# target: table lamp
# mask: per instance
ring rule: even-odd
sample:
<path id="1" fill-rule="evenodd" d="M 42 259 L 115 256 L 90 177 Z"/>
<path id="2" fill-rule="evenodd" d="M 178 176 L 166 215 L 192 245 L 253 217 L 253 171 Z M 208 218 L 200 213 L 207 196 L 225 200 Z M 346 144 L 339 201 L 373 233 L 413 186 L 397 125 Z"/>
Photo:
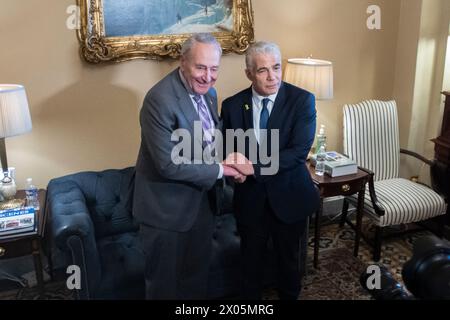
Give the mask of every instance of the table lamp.
<path id="1" fill-rule="evenodd" d="M 21 85 L 11 84 L 0 84 L 0 157 L 3 173 L 3 178 L 1 179 L 2 187 L 1 191 L 3 196 L 7 199 L 12 198 L 15 194 L 15 183 L 9 175 L 8 172 L 8 166 L 5 142 L 5 138 L 20 135 L 31 131 L 32 125 L 25 88 Z M 14 188 L 10 185 L 7 184 L 14 184 Z"/>
<path id="2" fill-rule="evenodd" d="M 285 69 L 284 79 L 285 81 L 310 92 L 315 95 L 316 100 L 327 100 L 333 98 L 333 64 L 329 61 L 307 58 L 292 58 L 294 59 L 289 59 Z M 323 126 L 322 124 L 321 130 L 317 136 L 315 149 L 316 154 L 320 150 L 319 146 L 325 143 L 325 136 L 321 141 L 320 135 L 324 136 Z"/>
<path id="3" fill-rule="evenodd" d="M 330 61 L 320 60 L 309 58 L 292 58 L 294 59 L 289 59 L 285 69 L 284 79 L 285 81 L 308 91 L 314 94 L 317 100 L 333 99 L 333 66 Z"/>

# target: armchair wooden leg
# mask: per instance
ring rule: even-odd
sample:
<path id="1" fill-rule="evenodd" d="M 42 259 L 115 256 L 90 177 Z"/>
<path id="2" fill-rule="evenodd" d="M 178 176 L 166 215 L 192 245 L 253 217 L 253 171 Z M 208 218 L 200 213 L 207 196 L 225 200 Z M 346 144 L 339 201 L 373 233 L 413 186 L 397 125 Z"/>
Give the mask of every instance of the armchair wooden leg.
<path id="1" fill-rule="evenodd" d="M 344 226 L 347 216 L 349 206 L 349 202 L 344 198 L 342 211 L 341 218 L 339 223 L 339 227 L 343 228 L 342 227 Z"/>
<path id="2" fill-rule="evenodd" d="M 378 226 L 376 228 L 375 234 L 374 245 L 373 260 L 375 261 L 379 261 L 381 256 L 381 250 L 382 238 L 383 228 Z"/>

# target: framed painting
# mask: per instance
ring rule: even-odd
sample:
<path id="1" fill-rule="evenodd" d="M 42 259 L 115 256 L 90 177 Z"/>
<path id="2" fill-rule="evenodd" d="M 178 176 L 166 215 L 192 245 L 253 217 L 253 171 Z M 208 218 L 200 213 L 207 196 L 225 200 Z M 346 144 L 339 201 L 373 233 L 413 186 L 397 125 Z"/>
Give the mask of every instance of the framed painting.
<path id="1" fill-rule="evenodd" d="M 182 44 L 192 33 L 208 32 L 213 34 L 221 44 L 224 53 L 234 52 L 242 54 L 254 40 L 252 0 L 129 0 L 125 1 L 109 0 L 76 0 L 80 10 L 80 27 L 77 33 L 80 44 L 81 56 L 90 63 L 117 62 L 135 59 L 150 59 L 177 58 L 180 53 Z"/>

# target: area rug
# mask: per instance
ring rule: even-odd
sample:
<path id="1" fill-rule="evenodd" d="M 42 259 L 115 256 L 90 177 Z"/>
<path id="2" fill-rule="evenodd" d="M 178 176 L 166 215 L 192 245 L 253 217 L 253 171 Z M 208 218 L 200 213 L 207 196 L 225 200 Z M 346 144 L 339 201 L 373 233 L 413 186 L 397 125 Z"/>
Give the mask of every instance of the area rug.
<path id="1" fill-rule="evenodd" d="M 303 288 L 298 300 L 345 300 L 370 299 L 370 295 L 364 291 L 359 282 L 359 276 L 366 268 L 365 264 L 353 256 L 351 251 L 346 248 L 338 248 L 331 250 L 327 250 L 320 254 L 319 260 L 320 264 L 318 269 L 314 269 L 309 262 L 306 275 L 303 281 Z"/>
<path id="2" fill-rule="evenodd" d="M 376 263 L 384 266 L 400 284 L 404 286 L 401 273 L 404 263 L 411 258 L 414 240 L 431 233 L 427 231 L 422 231 L 384 241 L 382 247 L 382 253 L 380 261 L 374 262 L 372 258 L 372 249 L 361 239 L 358 257 L 353 256 L 355 233 L 349 226 L 340 227 L 336 223 L 321 227 L 319 259 L 319 268 L 315 269 L 312 265 L 314 242 L 314 237 L 310 236 L 308 243 L 308 257 L 306 274 L 303 280 L 303 285 L 299 300 L 369 300 L 373 297 L 362 288 L 359 280 L 362 273 L 367 271 L 368 266 Z M 366 219 L 363 223 L 363 232 L 370 237 L 374 232 L 374 226 Z M 277 294 L 273 288 L 265 292 L 264 299 L 277 299 Z M 313 229 L 309 234 L 313 235 Z"/>
<path id="3" fill-rule="evenodd" d="M 432 234 L 427 231 L 420 231 L 383 241 L 380 261 L 374 262 L 372 249 L 365 241 L 361 239 L 357 259 L 353 255 L 355 233 L 349 226 L 339 227 L 336 223 L 321 228 L 319 263 L 319 270 L 314 269 L 310 260 L 308 264 L 308 271 L 306 275 L 304 289 L 299 299 L 333 299 L 338 300 L 343 299 L 364 300 L 373 298 L 367 292 L 362 289 L 359 279 L 362 273 L 367 271 L 368 265 L 377 264 L 384 266 L 392 275 L 394 279 L 404 286 L 401 272 L 404 264 L 412 257 L 413 244 L 417 238 Z M 363 223 L 363 233 L 370 237 L 374 235 L 375 227 L 366 219 Z M 310 236 L 308 246 L 309 253 L 307 257 L 312 257 L 314 238 Z M 406 225 L 401 227 L 408 228 Z"/>
<path id="4" fill-rule="evenodd" d="M 37 286 L 30 287 L 26 287 L 0 292 L 0 300 L 73 300 L 74 298 L 73 291 L 68 289 L 67 288 L 65 281 L 60 281 L 56 282 L 49 282 L 45 283 L 45 288 L 43 297 L 40 295 Z"/>
<path id="5" fill-rule="evenodd" d="M 354 234 L 353 230 L 347 226 L 341 228 L 336 224 L 322 226 L 321 231 L 319 258 L 319 268 L 315 269 L 312 265 L 313 248 L 314 238 L 310 236 L 308 244 L 308 257 L 306 274 L 303 280 L 303 285 L 299 300 L 368 300 L 372 297 L 361 287 L 359 280 L 361 273 L 365 271 L 368 265 L 373 264 L 371 248 L 362 240 L 361 242 L 358 257 L 353 256 Z M 428 233 L 423 231 L 384 242 L 382 249 L 382 257 L 379 262 L 388 268 L 396 280 L 402 283 L 401 271 L 404 263 L 412 256 L 412 245 L 415 239 Z M 58 282 L 45 282 L 45 296 L 40 296 L 36 287 L 26 287 L 0 292 L 0 300 L 34 300 L 38 299 L 55 300 L 73 300 L 73 292 L 67 289 L 64 281 Z M 263 295 L 263 299 L 278 299 L 274 288 L 268 288 Z M 374 229 L 366 222 L 363 227 L 363 231 L 370 234 Z M 309 234 L 313 235 L 313 229 Z"/>

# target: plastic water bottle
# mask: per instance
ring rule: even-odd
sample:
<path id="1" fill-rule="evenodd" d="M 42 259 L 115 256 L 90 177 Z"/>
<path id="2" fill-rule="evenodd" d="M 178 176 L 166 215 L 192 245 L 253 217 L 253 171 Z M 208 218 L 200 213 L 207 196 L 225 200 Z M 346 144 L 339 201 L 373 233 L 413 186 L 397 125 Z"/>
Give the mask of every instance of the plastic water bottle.
<path id="1" fill-rule="evenodd" d="M 319 150 L 319 151 L 316 156 L 315 174 L 319 176 L 323 176 L 325 171 L 325 164 L 326 154 L 325 147 L 326 146 L 322 145 Z"/>
<path id="2" fill-rule="evenodd" d="M 316 137 L 316 146 L 315 150 L 316 154 L 319 153 L 321 145 L 322 146 L 326 146 L 326 138 L 325 129 L 325 125 L 322 124 L 320 127 L 319 132 Z"/>
<path id="3" fill-rule="evenodd" d="M 26 194 L 26 198 L 27 206 L 34 207 L 37 211 L 39 208 L 38 190 L 37 188 L 33 183 L 32 178 L 27 178 L 26 181 L 26 186 L 25 190 Z"/>

